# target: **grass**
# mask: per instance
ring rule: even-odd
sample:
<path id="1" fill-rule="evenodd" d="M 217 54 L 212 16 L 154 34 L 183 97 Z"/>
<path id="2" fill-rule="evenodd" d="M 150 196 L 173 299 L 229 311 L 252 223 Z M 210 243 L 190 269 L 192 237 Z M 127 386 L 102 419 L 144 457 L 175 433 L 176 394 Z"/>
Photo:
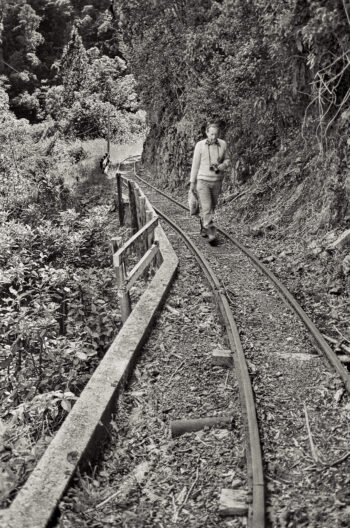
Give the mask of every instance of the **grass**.
<path id="1" fill-rule="evenodd" d="M 80 141 L 78 140 L 71 145 L 77 147 L 82 146 L 88 156 L 77 164 L 79 182 L 88 181 L 92 184 L 96 184 L 100 180 L 101 174 L 99 163 L 101 158 L 107 149 L 107 144 L 105 140 L 101 139 L 96 139 L 92 140 Z M 111 144 L 110 151 L 111 164 L 114 165 L 128 157 L 134 155 L 142 154 L 143 140 L 139 140 L 132 143 L 122 144 Z M 66 173 L 65 180 L 67 185 L 72 186 L 77 183 L 76 176 L 69 173 Z"/>

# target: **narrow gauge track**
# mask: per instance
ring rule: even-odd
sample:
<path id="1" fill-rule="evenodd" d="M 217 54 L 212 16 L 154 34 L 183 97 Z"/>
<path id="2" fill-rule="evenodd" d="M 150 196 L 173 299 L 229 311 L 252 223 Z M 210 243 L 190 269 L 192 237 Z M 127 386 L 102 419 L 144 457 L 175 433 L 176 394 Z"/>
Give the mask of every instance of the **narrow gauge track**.
<path id="1" fill-rule="evenodd" d="M 205 257 L 187 234 L 167 215 L 152 204 L 155 210 L 181 237 L 194 256 L 213 292 L 225 327 L 232 352 L 237 375 L 242 404 L 242 410 L 247 430 L 248 440 L 246 448 L 247 452 L 247 469 L 248 485 L 252 494 L 252 504 L 248 511 L 248 528 L 265 528 L 265 520 L 264 480 L 262 454 L 254 398 L 250 377 L 238 330 L 230 307 L 222 285 Z"/>
<path id="2" fill-rule="evenodd" d="M 291 293 L 288 290 L 270 270 L 247 248 L 223 229 L 217 227 L 217 231 L 223 235 L 227 239 L 237 248 L 249 258 L 254 266 L 263 273 L 266 277 L 276 288 L 277 293 L 279 294 L 283 301 L 287 303 L 292 309 L 307 329 L 311 338 L 315 343 L 341 378 L 348 393 L 350 393 L 350 377 L 349 373 L 338 358 L 336 354 L 328 344 L 320 332 Z M 161 190 L 151 184 L 146 180 L 135 173 L 135 176 L 138 180 L 169 200 L 176 205 L 184 210 L 188 211 L 188 207 Z M 157 214 L 161 214 L 159 210 Z"/>
<path id="3" fill-rule="evenodd" d="M 291 428 L 296 427 L 300 432 L 306 426 L 303 423 L 304 416 L 300 410 L 304 398 L 304 413 L 308 423 L 307 407 L 306 409 L 305 401 L 309 401 L 309 408 L 313 408 L 312 400 L 310 400 L 309 383 L 314 383 L 314 389 L 317 385 L 318 381 L 317 377 L 321 372 L 325 372 L 322 368 L 322 360 L 319 364 L 320 368 L 317 368 L 317 357 L 325 357 L 336 373 L 341 379 L 346 391 L 350 393 L 350 381 L 349 374 L 333 351 L 325 341 L 323 337 L 301 307 L 294 298 L 266 266 L 265 266 L 254 256 L 252 252 L 245 247 L 228 233 L 221 229 L 219 231 L 226 241 L 217 248 L 209 247 L 207 243 L 198 236 L 197 226 L 190 218 L 187 213 L 186 217 L 180 215 L 179 208 L 188 212 L 188 208 L 163 191 L 158 189 L 139 175 L 140 174 L 134 174 L 138 181 L 147 186 L 147 188 L 152 190 L 148 193 L 153 206 L 157 206 L 157 210 L 158 214 L 162 214 L 159 209 L 166 210 L 167 214 L 172 216 L 183 228 L 187 232 L 191 234 L 196 234 L 200 246 L 204 251 L 212 266 L 220 278 L 221 288 L 222 294 L 227 297 L 230 301 L 231 306 L 234 305 L 235 309 L 239 311 L 240 304 L 236 303 L 229 293 L 232 293 L 232 285 L 236 281 L 237 277 L 234 272 L 240 268 L 240 254 L 244 254 L 244 258 L 248 258 L 256 271 L 263 272 L 264 279 L 270 283 L 270 296 L 274 296 L 275 291 L 286 305 L 290 307 L 302 324 L 308 331 L 302 330 L 300 335 L 306 336 L 301 339 L 306 342 L 311 340 L 311 345 L 307 345 L 311 352 L 312 348 L 317 350 L 322 355 L 318 356 L 308 354 L 312 359 L 310 363 L 311 367 L 306 366 L 301 368 L 301 364 L 298 360 L 298 354 L 295 354 L 294 361 L 297 360 L 291 370 L 293 371 L 290 377 L 286 376 L 285 387 L 283 377 L 278 381 L 272 373 L 272 378 L 278 382 L 278 388 L 274 390 L 277 398 L 273 403 L 266 398 L 266 394 L 263 393 L 265 389 L 261 390 L 261 384 L 259 388 L 259 383 L 260 367 L 257 375 L 258 383 L 258 390 L 253 380 L 256 374 L 254 371 L 255 365 L 251 370 L 251 360 L 255 358 L 255 354 L 251 356 L 248 349 L 248 365 L 251 372 L 254 385 L 255 398 L 259 403 L 258 411 L 260 426 L 260 433 L 262 436 L 262 441 L 264 456 L 264 468 L 268 470 L 264 480 L 271 482 L 271 472 L 270 467 L 275 463 L 272 461 L 280 459 L 282 463 L 282 468 L 280 475 L 284 476 L 289 469 L 295 467 L 295 461 L 291 460 L 292 456 L 291 453 L 293 449 L 292 444 L 290 444 L 285 456 L 283 449 L 274 460 L 272 450 L 277 448 L 279 441 L 279 435 L 282 430 L 281 439 L 284 442 L 288 436 L 293 436 L 293 432 L 290 433 L 286 427 L 290 424 Z M 276 411 L 276 416 L 279 416 L 278 421 L 276 437 L 272 439 L 267 431 L 271 426 L 271 422 L 265 423 L 264 410 L 261 415 L 260 406 L 262 402 L 269 408 Z M 284 480 L 281 476 L 282 482 L 282 487 L 288 483 L 288 478 L 290 477 L 294 483 L 298 482 L 299 476 L 298 470 L 294 471 Z M 275 499 L 273 495 L 269 494 L 267 500 L 271 512 L 271 506 L 279 508 L 278 497 Z M 327 478 L 329 482 L 324 485 L 323 494 L 327 497 L 332 487 L 331 478 Z M 243 324 L 244 347 L 250 344 L 245 335 L 245 312 L 243 320 L 239 321 L 241 328 Z M 254 285 L 252 285 L 243 280 L 239 281 L 241 288 L 249 290 L 254 289 Z M 337 442 L 333 445 L 326 442 L 325 449 L 333 448 L 337 451 L 343 448 Z M 279 360 L 275 361 L 274 356 L 270 354 L 271 363 L 275 372 L 279 375 L 277 364 Z M 294 437 L 292 439 L 299 448 L 303 443 L 303 435 L 299 434 L 296 441 Z M 326 467 L 331 467 L 344 459 L 341 457 L 334 462 L 321 462 Z M 300 465 L 301 470 L 307 473 L 313 465 L 309 466 L 302 462 Z M 282 355 L 276 348 L 276 337 L 274 342 L 271 346 L 271 351 L 276 350 L 278 355 Z M 302 351 L 305 346 L 299 344 L 293 347 L 293 352 L 298 349 Z M 230 262 L 225 261 L 224 251 L 230 250 L 229 256 Z M 293 390 L 300 391 L 301 396 L 294 399 Z M 321 483 L 317 477 L 317 470 L 313 484 L 317 486 Z M 258 353 L 256 361 L 264 360 L 264 354 Z M 269 410 L 267 420 L 272 420 L 272 427 L 275 423 Z M 296 385 L 291 389 L 290 379 L 296 380 Z M 274 318 L 273 311 L 272 314 L 264 312 L 264 316 Z M 294 417 L 293 405 L 296 405 L 298 411 Z M 283 338 L 283 331 L 278 334 L 277 340 Z M 331 516 L 326 522 L 325 526 L 334 520 Z M 303 504 L 303 494 L 299 495 L 300 504 Z M 169 207 L 170 202 L 174 203 L 177 208 Z M 196 225 L 196 233 L 191 233 L 194 225 Z M 230 272 L 224 272 L 223 268 L 230 268 Z M 294 337 L 294 329 L 290 326 L 289 330 L 291 330 Z M 225 288 L 229 282 L 231 290 Z M 263 376 L 266 375 L 266 370 L 264 374 L 264 366 L 262 365 Z M 235 249 L 235 253 L 233 255 L 232 247 L 232 243 Z M 306 454 L 306 459 L 312 462 L 312 458 L 308 458 Z M 278 475 L 281 468 L 278 466 L 277 475 Z M 287 491 L 282 500 L 286 500 Z M 288 339 L 294 342 L 294 338 L 289 337 Z M 227 262 L 230 266 L 224 266 Z M 269 312 L 269 306 L 267 306 L 267 312 Z M 280 405 L 283 408 L 277 410 Z M 283 494 L 285 490 L 278 492 Z M 237 282 L 237 287 L 239 291 L 239 285 Z M 243 301 L 246 301 L 243 294 Z M 252 311 L 256 308 L 252 306 Z M 281 422 L 281 418 L 286 420 Z M 329 434 L 329 439 L 333 436 Z M 310 445 L 312 440 L 310 435 Z M 249 468 L 249 458 L 247 461 Z M 281 319 L 284 314 L 281 313 Z M 255 526 L 264 526 L 258 524 Z M 303 356 L 303 352 L 299 355 Z M 233 273 L 233 278 L 230 277 Z M 273 477 L 275 473 L 272 473 Z M 129 173 L 132 178 L 133 176 Z"/>
<path id="4" fill-rule="evenodd" d="M 201 251 L 196 246 L 180 227 L 161 211 L 155 208 L 155 210 L 183 239 L 190 250 L 194 255 L 210 286 L 215 295 L 219 310 L 222 316 L 234 358 L 242 400 L 243 400 L 244 410 L 243 410 L 247 425 L 249 440 L 247 444 L 248 485 L 250 484 L 253 498 L 251 511 L 248 517 L 248 526 L 254 528 L 264 528 L 265 522 L 264 483 L 262 456 L 259 433 L 253 393 L 248 370 L 238 330 L 235 322 L 226 296 L 223 292 L 223 288 L 213 270 Z"/>

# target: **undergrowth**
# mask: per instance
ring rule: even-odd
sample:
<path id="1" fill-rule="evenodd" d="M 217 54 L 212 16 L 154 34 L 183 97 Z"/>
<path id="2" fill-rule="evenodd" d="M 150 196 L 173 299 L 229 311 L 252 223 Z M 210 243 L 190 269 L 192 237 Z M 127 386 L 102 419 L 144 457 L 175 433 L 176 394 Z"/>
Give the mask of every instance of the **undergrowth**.
<path id="1" fill-rule="evenodd" d="M 95 173 L 93 182 L 76 183 L 74 187 L 67 187 L 62 174 L 55 170 L 55 161 L 63 159 L 61 153 L 38 161 L 46 168 L 40 172 L 37 159 L 34 182 L 28 180 L 28 173 L 18 173 L 18 188 L 21 192 L 14 192 L 4 176 L 0 193 L 3 198 L 0 223 L 0 332 L 0 502 L 2 507 L 8 506 L 18 489 L 25 480 L 69 411 L 120 327 L 120 323 L 115 276 L 111 261 L 110 238 L 118 233 L 116 215 L 111 212 L 111 182 Z M 66 166 L 72 174 L 79 174 L 74 163 L 81 159 L 71 156 L 70 166 L 66 159 Z M 68 149 L 62 143 L 59 149 Z"/>

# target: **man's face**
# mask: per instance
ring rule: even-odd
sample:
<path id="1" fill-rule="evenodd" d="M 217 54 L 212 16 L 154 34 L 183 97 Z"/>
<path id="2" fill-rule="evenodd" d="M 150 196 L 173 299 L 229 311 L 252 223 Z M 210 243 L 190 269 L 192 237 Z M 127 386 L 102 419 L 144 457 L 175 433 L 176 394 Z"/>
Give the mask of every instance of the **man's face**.
<path id="1" fill-rule="evenodd" d="M 215 141 L 217 139 L 218 135 L 218 129 L 215 127 L 211 127 L 207 130 L 206 135 L 207 133 L 207 138 L 211 141 Z"/>

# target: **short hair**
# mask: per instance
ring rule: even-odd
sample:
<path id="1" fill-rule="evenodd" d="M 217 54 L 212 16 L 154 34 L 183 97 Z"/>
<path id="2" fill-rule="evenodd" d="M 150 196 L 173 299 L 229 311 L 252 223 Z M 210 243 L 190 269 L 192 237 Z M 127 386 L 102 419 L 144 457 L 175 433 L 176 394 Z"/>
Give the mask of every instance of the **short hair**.
<path id="1" fill-rule="evenodd" d="M 208 123 L 206 129 L 207 132 L 210 128 L 217 128 L 215 129 L 219 130 L 219 126 L 218 123 L 212 122 L 213 123 Z"/>

